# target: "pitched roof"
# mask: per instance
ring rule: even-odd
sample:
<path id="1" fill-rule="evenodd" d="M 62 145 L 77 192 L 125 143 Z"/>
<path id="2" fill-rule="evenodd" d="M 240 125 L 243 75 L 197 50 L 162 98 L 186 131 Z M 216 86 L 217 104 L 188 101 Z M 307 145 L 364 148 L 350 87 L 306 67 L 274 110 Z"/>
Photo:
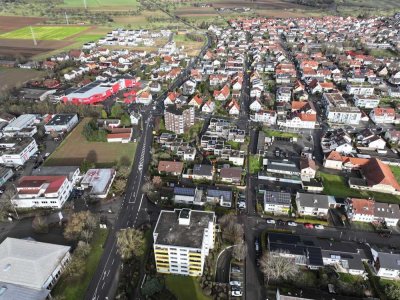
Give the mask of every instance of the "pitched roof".
<path id="1" fill-rule="evenodd" d="M 241 178 L 242 170 L 242 168 L 235 167 L 231 167 L 229 168 L 222 168 L 220 172 L 220 174 L 222 178 Z"/>
<path id="2" fill-rule="evenodd" d="M 352 209 L 354 214 L 359 214 L 375 216 L 374 215 L 375 201 L 367 199 L 351 198 L 350 200 L 352 205 Z"/>
<path id="3" fill-rule="evenodd" d="M 375 158 L 371 158 L 366 164 L 362 166 L 362 172 L 367 181 L 370 186 L 379 184 L 388 185 L 400 191 L 400 186 L 397 181 L 389 166 L 385 164 L 380 160 Z"/>
<path id="4" fill-rule="evenodd" d="M 183 162 L 165 161 L 160 161 L 158 165 L 158 172 L 177 173 L 181 173 L 183 169 Z"/>
<path id="5" fill-rule="evenodd" d="M 25 190 L 28 194 L 38 192 L 41 188 L 45 188 L 45 193 L 53 193 L 58 191 L 67 178 L 67 176 L 23 176 L 20 180 L 17 187 L 18 193 L 22 194 Z"/>
<path id="6" fill-rule="evenodd" d="M 377 116 L 384 116 L 386 114 L 390 116 L 395 116 L 395 110 L 392 108 L 374 108 L 373 111 L 376 117 Z"/>
<path id="7" fill-rule="evenodd" d="M 65 246 L 47 243 L 43 243 L 30 240 L 17 239 L 7 237 L 0 245 L 0 266 L 1 270 L 0 275 L 0 281 L 19 285 L 37 289 L 41 289 L 47 280 L 59 264 L 61 259 L 69 252 L 70 248 L 69 246 Z"/>
<path id="8" fill-rule="evenodd" d="M 303 109 L 307 104 L 308 106 L 308 102 L 306 101 L 292 101 L 291 106 L 292 106 L 292 110 L 299 110 Z"/>

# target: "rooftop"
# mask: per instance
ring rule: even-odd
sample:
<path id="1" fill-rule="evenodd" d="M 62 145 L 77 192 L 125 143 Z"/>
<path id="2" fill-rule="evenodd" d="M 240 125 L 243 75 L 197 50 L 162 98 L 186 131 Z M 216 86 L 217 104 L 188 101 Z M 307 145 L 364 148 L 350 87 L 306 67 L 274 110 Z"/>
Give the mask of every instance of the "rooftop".
<path id="1" fill-rule="evenodd" d="M 201 248 L 203 241 L 204 230 L 208 228 L 210 222 L 215 222 L 215 216 L 214 212 L 199 211 L 193 210 L 190 211 L 190 216 L 189 225 L 179 225 L 179 217 L 183 217 L 180 213 L 181 209 L 176 209 L 173 211 L 161 211 L 157 224 L 154 230 L 154 236 L 156 236 L 154 243 L 161 245 L 168 245 L 182 247 Z"/>
<path id="2" fill-rule="evenodd" d="M 57 114 L 52 117 L 52 119 L 45 125 L 50 126 L 65 125 L 69 123 L 75 116 L 78 116 L 75 114 Z"/>

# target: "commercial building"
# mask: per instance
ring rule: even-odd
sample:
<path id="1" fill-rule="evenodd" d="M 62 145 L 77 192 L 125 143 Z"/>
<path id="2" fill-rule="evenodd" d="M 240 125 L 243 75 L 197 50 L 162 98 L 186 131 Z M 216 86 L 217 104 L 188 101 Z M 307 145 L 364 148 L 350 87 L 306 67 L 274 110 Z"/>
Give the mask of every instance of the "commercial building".
<path id="1" fill-rule="evenodd" d="M 18 138 L 12 137 L 14 138 L 4 138 L 0 139 L 0 164 L 8 166 L 19 166 L 24 165 L 26 161 L 34 155 L 38 150 L 38 146 L 34 138 L 29 137 L 23 138 Z"/>
<path id="2" fill-rule="evenodd" d="M 65 246 L 39 242 L 26 239 L 18 239 L 7 237 L 0 245 L 0 264 L 2 267 L 0 274 L 0 299 L 27 300 L 42 300 L 47 299 L 51 290 L 60 277 L 70 259 L 70 246 Z"/>
<path id="3" fill-rule="evenodd" d="M 167 130 L 174 132 L 178 134 L 182 134 L 192 126 L 194 125 L 195 117 L 195 111 L 194 107 L 183 108 L 179 108 L 179 109 L 174 106 L 168 106 L 164 114 L 165 122 L 165 126 Z"/>
<path id="4" fill-rule="evenodd" d="M 106 198 L 111 187 L 116 174 L 115 170 L 111 168 L 105 168 L 103 169 L 89 169 L 84 176 L 81 182 L 81 187 L 86 188 L 84 189 L 89 189 L 89 196 L 96 198 Z"/>
<path id="5" fill-rule="evenodd" d="M 208 255 L 210 250 L 214 248 L 216 218 L 214 212 L 199 211 L 187 209 L 176 209 L 173 211 L 161 211 L 153 233 L 154 246 L 154 250 L 157 272 L 162 273 L 195 276 L 201 276 L 203 272 L 205 260 Z"/>
<path id="6" fill-rule="evenodd" d="M 5 184 L 8 180 L 9 179 L 13 176 L 14 173 L 13 173 L 12 169 L 3 167 L 0 167 L 0 187 Z"/>
<path id="7" fill-rule="evenodd" d="M 4 137 L 5 136 L 12 136 L 19 135 L 17 134 L 23 135 L 22 131 L 28 128 L 32 127 L 36 119 L 36 116 L 32 114 L 24 114 L 9 123 L 3 130 Z M 35 130 L 32 135 L 36 132 Z"/>
<path id="8" fill-rule="evenodd" d="M 289 212 L 291 205 L 291 194 L 286 192 L 264 191 L 264 211 L 267 213 L 271 213 L 275 215 L 280 215 L 282 214 L 287 215 Z"/>
<path id="9" fill-rule="evenodd" d="M 81 178 L 80 169 L 78 166 L 40 166 L 40 167 L 32 170 L 32 174 L 30 175 L 37 176 L 67 176 L 68 180 L 74 184 L 78 182 Z"/>
<path id="10" fill-rule="evenodd" d="M 69 197 L 73 188 L 73 182 L 69 181 L 67 176 L 42 176 L 23 176 L 18 183 L 16 188 L 17 192 L 12 201 L 13 205 L 18 208 L 35 208 L 39 207 L 48 208 L 62 208 L 62 207 Z"/>
<path id="11" fill-rule="evenodd" d="M 48 133 L 53 132 L 67 132 L 71 131 L 78 122 L 78 118 L 77 114 L 57 114 L 52 117 L 52 118 L 44 127 L 46 132 Z"/>

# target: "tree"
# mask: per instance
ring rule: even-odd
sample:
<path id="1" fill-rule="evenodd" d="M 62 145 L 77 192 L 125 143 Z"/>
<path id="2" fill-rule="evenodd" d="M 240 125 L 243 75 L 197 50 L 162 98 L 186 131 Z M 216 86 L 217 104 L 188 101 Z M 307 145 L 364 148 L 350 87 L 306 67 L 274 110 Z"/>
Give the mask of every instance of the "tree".
<path id="1" fill-rule="evenodd" d="M 247 246 L 243 241 L 233 247 L 232 255 L 236 260 L 240 261 L 244 260 L 247 254 Z"/>
<path id="2" fill-rule="evenodd" d="M 122 114 L 120 118 L 121 122 L 121 126 L 127 127 L 131 126 L 131 121 L 129 115 L 127 113 L 123 113 L 125 114 Z"/>
<path id="3" fill-rule="evenodd" d="M 118 251 L 120 255 L 123 260 L 128 260 L 134 257 L 138 257 L 144 254 L 145 245 L 145 241 L 144 237 L 143 232 L 134 228 L 129 228 L 125 229 L 122 229 L 117 232 L 117 243 Z"/>
<path id="4" fill-rule="evenodd" d="M 103 119 L 107 119 L 108 117 L 107 112 L 103 109 L 101 112 L 101 118 Z"/>
<path id="5" fill-rule="evenodd" d="M 91 212 L 87 211 L 80 211 L 82 212 L 73 213 L 70 217 L 66 226 L 64 230 L 64 237 L 69 240 L 77 240 L 81 238 L 85 239 L 89 236 L 83 236 L 82 233 L 85 230 L 93 231 L 93 230 L 97 225 L 97 220 L 95 216 Z"/>
<path id="6" fill-rule="evenodd" d="M 396 300 L 396 299 L 400 299 L 400 285 L 390 284 L 389 284 L 385 286 L 385 293 L 389 299 Z"/>
<path id="7" fill-rule="evenodd" d="M 39 215 L 36 215 L 32 222 L 32 227 L 36 233 L 48 233 L 49 227 L 44 217 Z"/>
<path id="8" fill-rule="evenodd" d="M 113 107 L 111 109 L 111 116 L 112 118 L 116 118 L 119 119 L 122 115 L 124 112 L 123 108 L 122 107 L 118 102 L 117 104 L 113 105 Z"/>
<path id="9" fill-rule="evenodd" d="M 5 191 L 0 197 L 0 221 L 7 219 L 9 211 L 11 211 L 13 207 L 13 203 L 12 205 L 11 200 L 12 199 L 15 193 L 13 189 L 11 188 L 9 188 L 5 190 Z"/>
<path id="10" fill-rule="evenodd" d="M 163 286 L 157 278 L 152 278 L 144 283 L 141 292 L 142 290 L 143 295 L 150 297 L 162 291 L 163 290 Z"/>
<path id="11" fill-rule="evenodd" d="M 222 216 L 219 223 L 220 223 L 221 228 L 222 232 L 222 236 L 224 240 L 228 241 L 233 244 L 238 244 L 242 242 L 244 233 L 243 225 L 236 223 L 236 217 L 231 214 L 230 214 Z"/>
<path id="12" fill-rule="evenodd" d="M 262 272 L 267 279 L 267 285 L 270 279 L 275 281 L 279 279 L 286 280 L 295 276 L 299 271 L 298 265 L 296 265 L 294 259 L 282 256 L 286 252 L 282 251 L 276 251 L 272 252 L 268 252 L 264 254 L 261 258 L 259 262 L 260 264 L 260 268 Z"/>
<path id="13" fill-rule="evenodd" d="M 94 164 L 85 159 L 81 162 L 80 169 L 81 173 L 85 173 L 91 168 L 95 165 Z"/>
<path id="14" fill-rule="evenodd" d="M 118 195 L 123 193 L 125 191 L 126 187 L 126 180 L 124 179 L 118 178 L 114 181 L 113 188 L 113 192 Z"/>

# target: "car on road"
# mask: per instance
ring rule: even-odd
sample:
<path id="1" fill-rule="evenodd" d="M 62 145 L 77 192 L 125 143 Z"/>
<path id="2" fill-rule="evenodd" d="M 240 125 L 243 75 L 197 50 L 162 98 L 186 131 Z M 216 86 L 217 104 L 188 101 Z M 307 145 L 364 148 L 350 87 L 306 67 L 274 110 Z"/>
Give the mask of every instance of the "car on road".
<path id="1" fill-rule="evenodd" d="M 239 201 L 237 205 L 239 209 L 245 209 L 246 208 L 246 204 L 245 201 L 241 200 L 242 201 Z"/>
<path id="2" fill-rule="evenodd" d="M 283 221 L 284 220 L 279 219 L 276 221 L 277 225 L 283 226 L 287 224 Z"/>
<path id="3" fill-rule="evenodd" d="M 315 229 L 319 229 L 320 230 L 324 229 L 324 226 L 320 224 L 315 224 L 314 227 Z"/>
<path id="4" fill-rule="evenodd" d="M 276 221 L 273 219 L 270 218 L 266 219 L 267 224 L 276 224 Z"/>
<path id="5" fill-rule="evenodd" d="M 236 286 L 232 286 L 231 291 L 231 295 L 235 297 L 240 297 L 244 294 L 242 294 L 242 290 L 241 288 Z"/>
<path id="6" fill-rule="evenodd" d="M 239 286 L 240 287 L 242 283 L 239 281 L 230 281 L 229 285 L 230 284 L 232 286 Z"/>
<path id="7" fill-rule="evenodd" d="M 231 268 L 231 272 L 234 273 L 241 273 L 241 269 L 240 268 L 236 266 L 232 266 Z"/>
<path id="8" fill-rule="evenodd" d="M 309 223 L 304 223 L 304 227 L 308 229 L 313 229 L 314 227 L 314 225 Z"/>
<path id="9" fill-rule="evenodd" d="M 297 223 L 292 221 L 288 221 L 287 224 L 289 226 L 296 227 L 298 224 Z"/>

